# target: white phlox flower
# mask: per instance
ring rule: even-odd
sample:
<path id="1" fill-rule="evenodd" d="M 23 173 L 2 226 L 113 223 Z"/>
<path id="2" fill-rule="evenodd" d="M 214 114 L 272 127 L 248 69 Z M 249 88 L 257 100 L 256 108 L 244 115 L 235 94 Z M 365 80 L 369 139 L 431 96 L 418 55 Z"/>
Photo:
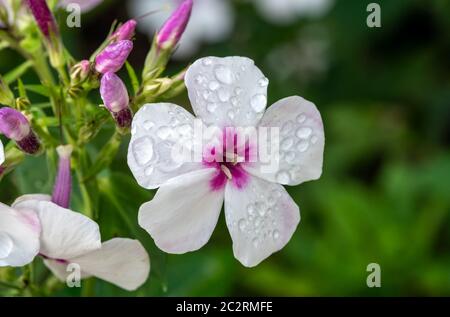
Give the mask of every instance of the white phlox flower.
<path id="1" fill-rule="evenodd" d="M 201 151 L 199 160 L 183 161 L 174 158 L 172 149 L 181 143 L 195 158 L 199 140 L 195 136 L 197 122 L 194 116 L 180 106 L 168 103 L 146 104 L 134 116 L 128 154 L 128 164 L 138 183 L 143 187 L 149 189 L 159 188 L 153 200 L 142 205 L 139 211 L 139 223 L 152 237 L 159 248 L 166 252 L 179 254 L 199 249 L 209 240 L 216 224 L 223 204 L 228 228 L 233 242 L 234 255 L 244 266 L 253 267 L 288 243 L 300 220 L 299 208 L 282 185 L 297 185 L 303 182 L 319 178 L 322 171 L 323 154 L 325 138 L 321 116 L 314 104 L 298 96 L 289 97 L 278 101 L 266 110 L 268 80 L 249 57 L 206 57 L 196 61 L 187 71 L 185 81 L 194 114 L 208 127 L 215 126 L 224 133 L 212 142 L 208 138 L 200 140 Z M 254 161 L 249 154 L 258 146 L 251 140 L 239 146 L 237 142 L 241 126 L 278 131 L 280 137 L 261 144 L 279 150 L 270 169 L 259 157 Z"/>
<path id="2" fill-rule="evenodd" d="M 104 280 L 130 291 L 136 289 L 146 281 L 150 270 L 150 264 L 148 254 L 139 241 L 125 238 L 117 238 L 101 243 L 100 231 L 96 222 L 81 214 L 61 207 L 50 201 L 52 197 L 45 195 L 25 195 L 18 198 L 9 210 L 10 215 L 15 213 L 33 215 L 28 222 L 33 225 L 34 230 L 27 227 L 18 228 L 11 228 L 6 234 L 19 236 L 31 246 L 22 249 L 22 253 L 29 252 L 27 259 L 32 259 L 31 254 L 43 256 L 45 265 L 64 283 L 67 277 L 72 271 L 67 271 L 67 267 L 71 262 L 80 266 L 82 278 L 93 276 Z M 0 226 L 3 224 L 11 226 L 12 220 L 0 221 Z M 5 252 L 4 244 L 2 239 L 0 254 Z M 19 261 L 17 266 L 21 266 L 25 261 Z M 6 229 L 0 228 L 0 237 L 2 237 L 1 232 Z M 38 237 L 36 250 L 36 233 Z M 7 211 L 7 207 L 1 206 Z"/>

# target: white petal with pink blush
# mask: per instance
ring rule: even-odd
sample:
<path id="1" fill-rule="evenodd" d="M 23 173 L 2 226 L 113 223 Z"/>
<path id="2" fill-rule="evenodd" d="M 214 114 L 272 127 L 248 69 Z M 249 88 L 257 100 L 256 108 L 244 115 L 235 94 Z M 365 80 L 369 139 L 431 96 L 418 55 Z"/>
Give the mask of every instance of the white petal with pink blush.
<path id="1" fill-rule="evenodd" d="M 34 211 L 26 208 L 13 208 L 0 203 L 0 267 L 7 266 L 19 267 L 31 263 L 39 251 L 39 237 L 41 230 L 38 218 Z"/>
<path id="2" fill-rule="evenodd" d="M 38 236 L 38 252 L 44 259 L 45 264 L 61 281 L 65 282 L 67 277 L 72 271 L 68 269 L 71 262 L 80 266 L 82 278 L 94 276 L 109 282 L 127 290 L 134 290 L 141 286 L 148 278 L 150 267 L 150 260 L 148 254 L 139 241 L 122 238 L 116 238 L 102 243 L 98 224 L 86 216 L 74 211 L 61 207 L 50 201 L 50 196 L 37 194 L 38 195 L 25 195 L 17 199 L 13 205 L 14 209 L 22 212 L 29 211 L 35 215 L 40 226 L 40 236 Z"/>
<path id="3" fill-rule="evenodd" d="M 197 250 L 208 242 L 216 225 L 224 201 L 226 221 L 233 243 L 234 256 L 245 266 L 253 267 L 284 247 L 292 237 L 300 220 L 299 208 L 282 185 L 297 185 L 303 182 L 316 179 L 321 176 L 325 139 L 322 121 L 319 111 L 313 103 L 297 96 L 281 99 L 266 110 L 268 80 L 249 57 L 207 57 L 197 60 L 187 71 L 185 81 L 195 118 L 181 107 L 171 104 L 146 104 L 134 115 L 132 136 L 128 151 L 128 161 L 130 169 L 140 185 L 146 188 L 160 187 L 153 200 L 142 205 L 139 212 L 139 224 L 151 235 L 158 247 L 164 251 L 177 254 Z M 191 131 L 198 119 L 205 126 L 215 126 L 221 133 L 218 138 L 200 138 L 201 148 L 200 159 L 172 165 L 172 158 L 165 155 L 154 155 L 162 144 L 157 135 L 163 123 L 163 136 L 174 143 L 181 138 L 177 133 L 181 121 Z M 256 157 L 251 154 L 258 144 L 250 140 L 240 144 L 241 128 L 274 129 L 280 137 L 262 145 L 279 149 L 275 167 L 267 169 L 258 150 Z M 182 143 L 199 145 L 195 135 L 189 135 Z M 162 164 L 173 168 L 168 173 L 156 172 Z M 170 145 L 165 154 L 171 152 Z M 195 153 L 191 158 L 199 158 Z"/>

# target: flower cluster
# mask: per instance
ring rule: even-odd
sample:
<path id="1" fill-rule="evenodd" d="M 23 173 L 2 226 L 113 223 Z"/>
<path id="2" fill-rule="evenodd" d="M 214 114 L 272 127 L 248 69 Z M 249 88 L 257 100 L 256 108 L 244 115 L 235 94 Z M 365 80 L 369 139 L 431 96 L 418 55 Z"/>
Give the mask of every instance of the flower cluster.
<path id="1" fill-rule="evenodd" d="M 75 60 L 66 53 L 57 24 L 45 0 L 27 0 L 26 5 L 36 22 L 29 22 L 29 27 L 42 37 L 44 45 L 30 37 L 26 47 L 13 20 L 8 20 L 8 29 L 0 31 L 0 40 L 17 49 L 34 69 L 40 80 L 41 85 L 25 85 L 19 77 L 0 79 L 0 107 L 0 132 L 11 141 L 4 147 L 0 141 L 0 178 L 13 170 L 24 160 L 25 155 L 47 155 L 50 168 L 57 172 L 51 196 L 42 193 L 21 196 L 10 206 L 0 203 L 0 267 L 23 267 L 39 256 L 52 273 L 63 282 L 69 278 L 68 267 L 79 267 L 81 278 L 95 276 L 127 290 L 135 290 L 147 280 L 150 270 L 150 258 L 141 241 L 116 237 L 103 243 L 100 234 L 97 192 L 109 190 L 99 185 L 100 172 L 109 167 L 119 148 L 124 135 L 131 133 L 127 159 L 128 165 L 138 184 L 147 189 L 159 188 L 153 199 L 139 207 L 138 224 L 149 233 L 158 247 L 165 252 L 179 254 L 199 249 L 209 241 L 223 206 L 235 256 L 246 268 L 255 266 L 288 243 L 300 221 L 299 207 L 283 187 L 317 179 L 321 176 L 325 138 L 321 116 L 315 105 L 299 96 L 284 98 L 266 110 L 268 80 L 251 59 L 243 57 L 203 57 L 173 76 L 164 76 L 165 69 L 187 26 L 194 4 L 194 0 L 184 0 L 155 34 L 140 77 L 127 60 L 133 48 L 133 38 L 139 19 L 132 19 L 113 29 L 89 59 Z M 105 126 L 114 129 L 113 135 L 94 156 L 86 147 Z M 182 92 L 186 86 L 195 117 L 182 107 L 164 101 Z M 70 210 L 73 176 L 76 180 L 84 210 L 80 212 Z M 28 97 L 29 90 L 47 97 L 49 102 L 39 108 Z M 131 94 L 117 73 L 125 66 L 133 86 Z M 99 89 L 103 107 L 89 100 L 88 94 Z M 8 87 L 17 81 L 18 96 Z M 199 129 L 210 131 L 198 138 Z M 55 153 L 58 157 L 58 165 L 52 166 Z M 265 160 L 265 152 L 271 152 L 270 161 Z M 271 137 L 259 137 L 269 130 Z"/>

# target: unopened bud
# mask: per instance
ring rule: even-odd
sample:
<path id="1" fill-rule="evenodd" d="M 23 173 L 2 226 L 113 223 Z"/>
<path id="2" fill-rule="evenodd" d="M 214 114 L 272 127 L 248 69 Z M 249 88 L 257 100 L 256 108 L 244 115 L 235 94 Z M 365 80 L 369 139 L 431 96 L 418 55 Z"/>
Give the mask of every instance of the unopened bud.
<path id="1" fill-rule="evenodd" d="M 108 72 L 116 72 L 122 67 L 129 55 L 133 47 L 133 42 L 129 40 L 123 40 L 111 44 L 107 46 L 104 50 L 97 55 L 95 59 L 95 69 L 100 73 L 104 74 Z"/>
<path id="2" fill-rule="evenodd" d="M 131 40 L 135 34 L 135 30 L 137 23 L 135 20 L 131 19 L 126 22 L 117 29 L 111 36 L 112 41 Z"/>

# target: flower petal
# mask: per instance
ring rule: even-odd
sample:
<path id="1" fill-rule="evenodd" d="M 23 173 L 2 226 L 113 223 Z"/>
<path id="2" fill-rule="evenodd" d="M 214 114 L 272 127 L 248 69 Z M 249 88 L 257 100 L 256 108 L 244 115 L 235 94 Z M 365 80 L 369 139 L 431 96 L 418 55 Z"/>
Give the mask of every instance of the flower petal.
<path id="1" fill-rule="evenodd" d="M 51 201 L 51 197 L 50 195 L 42 194 L 25 194 L 27 195 L 23 195 L 17 198 L 12 205 L 12 208 L 15 208 L 22 203 L 29 201 Z"/>
<path id="2" fill-rule="evenodd" d="M 44 259 L 44 263 L 49 270 L 62 282 L 66 282 L 67 278 L 70 274 L 74 273 L 73 269 L 71 270 L 67 270 L 70 263 L 71 262 L 56 261 L 58 260 L 48 259 Z M 80 266 L 81 273 L 80 271 L 80 278 L 82 279 L 91 277 L 92 276 L 82 271 Z"/>
<path id="3" fill-rule="evenodd" d="M 39 235 L 41 230 L 38 218 L 34 212 L 28 209 L 18 210 L 0 203 L 0 266 L 15 266 L 13 267 L 23 266 L 31 262 L 38 253 L 39 251 Z"/>
<path id="4" fill-rule="evenodd" d="M 38 214 L 42 229 L 40 241 L 41 241 L 40 253 L 52 259 L 69 259 L 77 256 L 100 248 L 101 244 L 100 231 L 97 223 L 82 214 L 60 207 L 51 202 L 34 200 L 25 200 L 15 205 L 18 209 L 27 208 L 33 210 Z"/>
<path id="5" fill-rule="evenodd" d="M 103 243 L 101 249 L 93 251 L 89 253 L 70 260 L 71 263 L 76 263 L 80 265 L 82 272 L 95 276 L 116 285 L 129 291 L 135 290 L 139 287 L 147 280 L 150 269 L 150 261 L 147 252 L 139 241 L 125 238 L 115 238 Z"/>
<path id="6" fill-rule="evenodd" d="M 325 139 L 322 120 L 319 112 L 314 104 L 298 96 L 292 96 L 278 101 L 267 110 L 258 127 L 266 127 L 270 128 L 275 127 L 279 127 L 279 151 L 267 144 L 270 152 L 279 153 L 278 162 L 272 155 L 270 160 L 264 160 L 260 157 L 257 163 L 244 164 L 244 169 L 252 174 L 272 182 L 275 182 L 286 185 L 297 185 L 306 181 L 317 179 L 321 176 L 322 170 L 323 156 Z M 276 163 L 272 165 L 269 163 Z"/>
<path id="7" fill-rule="evenodd" d="M 300 220 L 299 208 L 283 187 L 279 184 L 271 183 L 256 177 L 251 177 L 248 185 L 243 191 L 227 183 L 225 191 L 225 212 L 227 225 L 233 241 L 233 249 L 234 255 L 245 267 L 254 267 L 273 253 L 281 249 L 287 244 L 294 232 Z"/>
<path id="8" fill-rule="evenodd" d="M 185 81 L 191 103 L 194 111 L 206 124 L 210 125 L 214 124 L 220 127 L 235 126 L 239 126 L 243 127 L 256 125 L 263 115 L 267 101 L 267 90 L 268 80 L 263 74 L 254 64 L 253 60 L 243 57 L 234 56 L 222 58 L 216 57 L 207 57 L 197 60 L 188 70 L 186 74 Z"/>
<path id="9" fill-rule="evenodd" d="M 170 180 L 159 189 L 153 200 L 144 204 L 140 207 L 138 219 L 139 225 L 145 229 L 152 237 L 159 248 L 164 251 L 170 253 L 180 254 L 199 249 L 208 241 L 217 223 L 223 201 L 223 191 L 213 191 L 209 183 L 216 173 L 216 169 L 203 169 L 179 176 Z"/>
<path id="10" fill-rule="evenodd" d="M 181 107 L 170 103 L 145 104 L 135 115 L 133 119 L 132 130 L 132 135 L 128 150 L 128 164 L 139 185 L 150 190 L 156 188 L 168 180 L 176 176 L 201 168 L 201 163 L 193 163 L 192 157 L 194 148 L 193 141 L 194 118 L 191 114 Z"/>
<path id="11" fill-rule="evenodd" d="M 1 165 L 5 161 L 5 157 L 3 144 L 0 139 L 0 167 Z"/>

